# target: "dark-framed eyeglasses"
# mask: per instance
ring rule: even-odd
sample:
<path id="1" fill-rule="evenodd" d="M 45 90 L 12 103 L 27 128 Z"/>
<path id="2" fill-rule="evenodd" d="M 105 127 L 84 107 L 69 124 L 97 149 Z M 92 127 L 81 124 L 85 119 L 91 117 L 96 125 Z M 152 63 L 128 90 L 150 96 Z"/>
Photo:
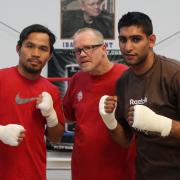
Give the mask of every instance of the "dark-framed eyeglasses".
<path id="1" fill-rule="evenodd" d="M 104 44 L 98 44 L 94 45 L 89 45 L 85 46 L 82 48 L 76 48 L 75 47 L 74 52 L 76 55 L 80 55 L 82 51 L 87 54 L 88 53 L 92 51 L 94 49 L 103 45 Z"/>

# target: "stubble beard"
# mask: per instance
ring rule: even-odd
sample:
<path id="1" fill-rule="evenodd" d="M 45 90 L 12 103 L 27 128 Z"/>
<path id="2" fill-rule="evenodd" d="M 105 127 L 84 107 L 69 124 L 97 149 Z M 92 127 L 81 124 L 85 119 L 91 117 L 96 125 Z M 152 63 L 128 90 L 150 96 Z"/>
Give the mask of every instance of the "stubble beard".
<path id="1" fill-rule="evenodd" d="M 42 70 L 43 67 L 41 67 L 37 68 L 32 66 L 28 66 L 22 65 L 22 67 L 24 70 L 25 71 L 32 74 L 40 74 Z"/>
<path id="2" fill-rule="evenodd" d="M 143 55 L 145 56 L 138 57 L 136 61 L 134 62 L 127 62 L 126 60 L 126 62 L 128 66 L 133 66 L 131 67 L 135 66 L 134 67 L 141 65 L 146 61 L 147 57 L 147 55 Z"/>

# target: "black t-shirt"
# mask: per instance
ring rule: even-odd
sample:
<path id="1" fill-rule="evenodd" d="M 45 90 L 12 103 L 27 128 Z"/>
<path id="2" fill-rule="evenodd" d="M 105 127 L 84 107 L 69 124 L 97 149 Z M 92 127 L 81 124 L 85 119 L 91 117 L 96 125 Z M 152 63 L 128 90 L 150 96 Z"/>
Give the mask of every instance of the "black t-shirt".
<path id="1" fill-rule="evenodd" d="M 129 106 L 137 104 L 144 104 L 158 114 L 165 116 L 172 119 L 180 120 L 180 62 L 170 59 L 161 56 L 155 55 L 155 61 L 152 67 L 149 71 L 142 75 L 138 76 L 134 74 L 131 68 L 125 72 L 123 76 L 118 80 L 116 88 L 116 92 L 118 96 L 118 104 L 116 113 L 116 117 L 120 123 L 124 124 L 123 120 L 126 119 Z M 180 179 L 180 140 L 170 137 L 161 137 L 152 133 L 144 132 L 136 132 L 137 140 L 137 159 L 136 163 L 137 173 L 137 180 L 157 180 L 161 179 L 166 180 L 176 180 Z M 154 119 L 154 123 L 156 123 L 156 119 Z"/>

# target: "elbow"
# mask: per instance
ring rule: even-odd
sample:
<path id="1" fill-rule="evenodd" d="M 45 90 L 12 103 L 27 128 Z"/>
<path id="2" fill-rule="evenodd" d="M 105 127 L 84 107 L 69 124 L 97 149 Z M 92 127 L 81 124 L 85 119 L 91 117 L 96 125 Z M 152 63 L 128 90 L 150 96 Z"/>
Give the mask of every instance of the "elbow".
<path id="1" fill-rule="evenodd" d="M 48 140 L 54 144 L 59 144 L 60 143 L 64 133 L 64 126 L 55 126 L 57 127 L 49 128 L 48 127 L 47 136 Z"/>

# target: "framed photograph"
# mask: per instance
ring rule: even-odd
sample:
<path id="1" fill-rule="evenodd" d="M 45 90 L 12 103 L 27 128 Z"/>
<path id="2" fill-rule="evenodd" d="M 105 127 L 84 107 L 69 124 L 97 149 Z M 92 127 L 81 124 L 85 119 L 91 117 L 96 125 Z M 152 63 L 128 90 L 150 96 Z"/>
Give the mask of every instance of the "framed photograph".
<path id="1" fill-rule="evenodd" d="M 60 31 L 61 29 L 60 35 L 61 39 L 72 39 L 72 37 L 77 30 L 81 28 L 88 27 L 96 29 L 100 31 L 103 35 L 105 39 L 114 40 L 115 36 L 115 27 L 114 29 L 115 23 L 115 0 L 60 0 L 61 6 L 61 16 Z"/>

